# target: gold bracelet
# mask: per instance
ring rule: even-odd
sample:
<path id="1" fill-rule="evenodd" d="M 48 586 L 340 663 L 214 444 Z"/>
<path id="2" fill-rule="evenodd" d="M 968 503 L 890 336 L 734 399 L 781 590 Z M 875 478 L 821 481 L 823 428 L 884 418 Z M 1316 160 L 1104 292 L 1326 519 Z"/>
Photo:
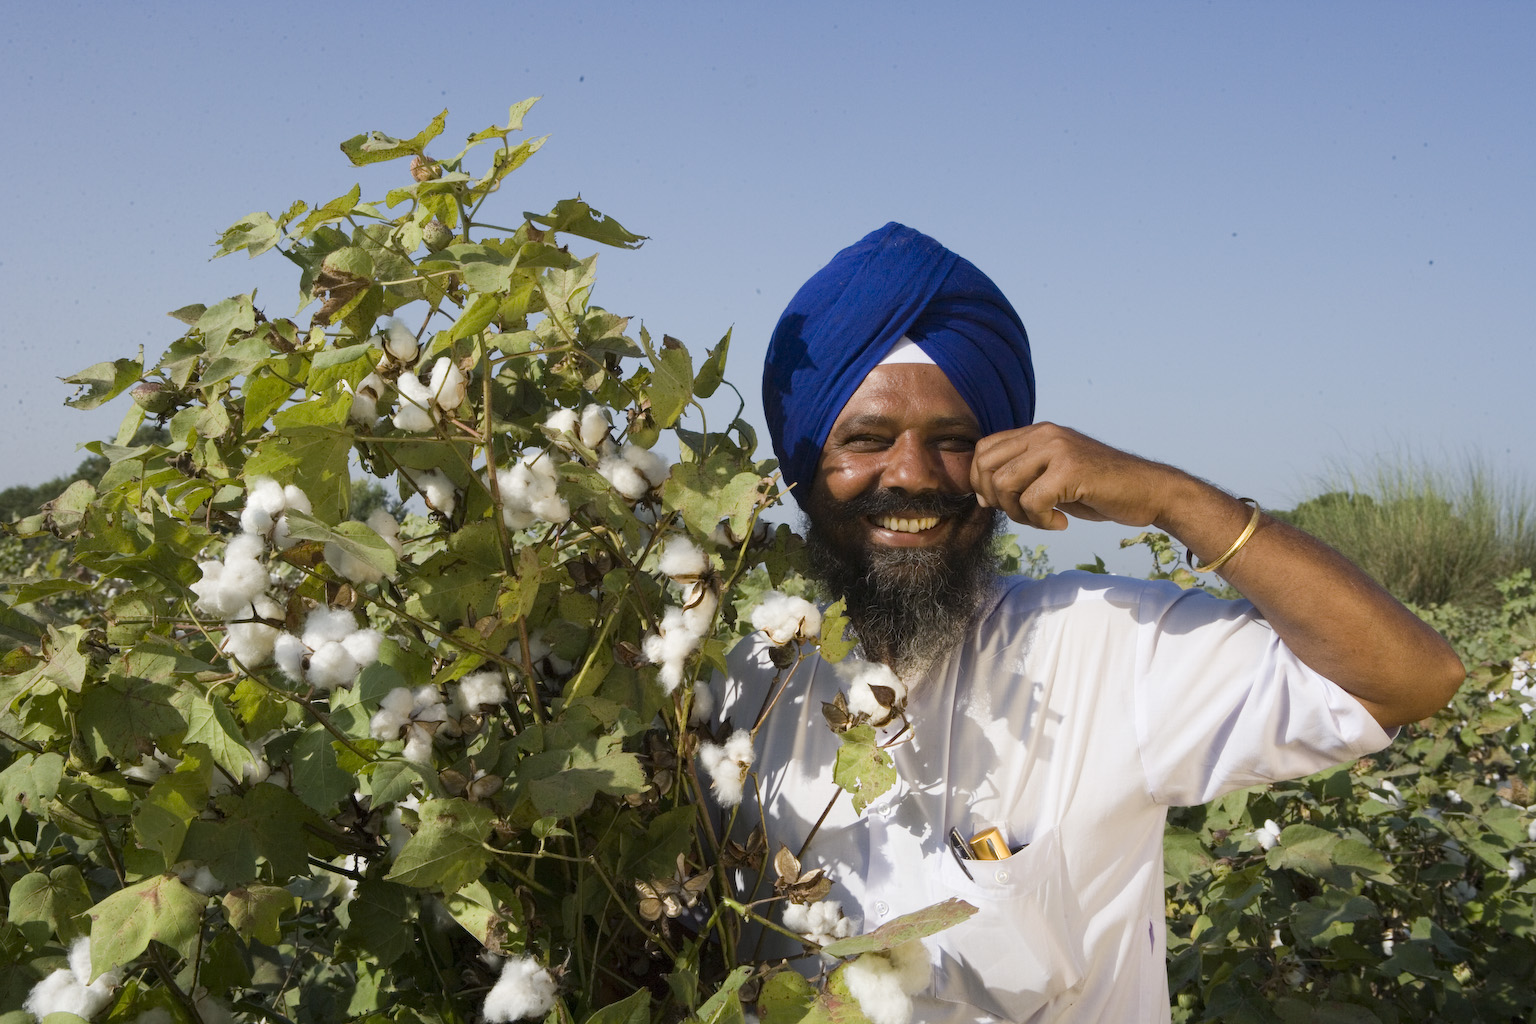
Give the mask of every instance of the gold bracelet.
<path id="1" fill-rule="evenodd" d="M 1238 499 L 1241 503 L 1252 506 L 1253 511 L 1248 524 L 1229 549 L 1219 557 L 1204 565 L 1195 565 L 1195 557 L 1192 550 L 1187 550 L 1187 560 L 1190 567 L 1194 572 L 1205 573 L 1217 570 L 1236 554 L 1253 535 L 1258 525 L 1262 512 L 1258 503 L 1253 499 L 1245 497 Z"/>

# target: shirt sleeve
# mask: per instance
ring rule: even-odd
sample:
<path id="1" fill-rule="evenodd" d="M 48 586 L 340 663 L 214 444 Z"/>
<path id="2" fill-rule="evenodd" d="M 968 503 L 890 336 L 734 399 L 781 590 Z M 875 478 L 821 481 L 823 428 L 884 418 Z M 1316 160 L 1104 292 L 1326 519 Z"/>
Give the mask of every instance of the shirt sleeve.
<path id="1" fill-rule="evenodd" d="M 1303 664 L 1247 601 L 1226 601 L 1169 584 L 1147 587 L 1139 601 L 1134 695 L 1137 738 L 1151 796 L 1165 805 L 1201 804 L 1233 790 L 1303 776 L 1384 748 L 1393 739 L 1352 695 Z"/>

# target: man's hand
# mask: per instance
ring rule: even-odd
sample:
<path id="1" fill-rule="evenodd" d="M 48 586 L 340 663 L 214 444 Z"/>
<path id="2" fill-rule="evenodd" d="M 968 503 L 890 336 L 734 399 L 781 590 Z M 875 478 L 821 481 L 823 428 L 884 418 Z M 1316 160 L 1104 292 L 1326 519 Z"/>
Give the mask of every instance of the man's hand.
<path id="1" fill-rule="evenodd" d="M 1156 523 L 1171 492 L 1190 477 L 1180 471 L 1110 447 L 1070 429 L 1050 423 L 1040 423 L 991 435 L 977 442 L 971 466 L 971 484 L 981 505 L 999 508 L 1013 520 L 1044 530 L 1066 530 L 1069 516 L 1093 521 L 1112 521 L 1131 527 L 1145 527 Z"/>
<path id="2" fill-rule="evenodd" d="M 1219 569 L 1222 576 L 1254 604 L 1301 661 L 1354 695 L 1385 728 L 1426 718 L 1448 702 L 1465 675 L 1462 665 L 1445 641 L 1342 555 L 1299 530 L 1264 515 L 1252 537 Z M 976 444 L 970 480 L 981 504 L 999 508 L 1016 521 L 1047 530 L 1065 529 L 1070 516 L 1137 527 L 1151 526 L 1170 534 L 1205 562 L 1225 553 L 1247 525 L 1252 510 L 1228 494 L 1177 469 L 1116 450 L 1059 425 L 1043 423 L 987 436 Z"/>

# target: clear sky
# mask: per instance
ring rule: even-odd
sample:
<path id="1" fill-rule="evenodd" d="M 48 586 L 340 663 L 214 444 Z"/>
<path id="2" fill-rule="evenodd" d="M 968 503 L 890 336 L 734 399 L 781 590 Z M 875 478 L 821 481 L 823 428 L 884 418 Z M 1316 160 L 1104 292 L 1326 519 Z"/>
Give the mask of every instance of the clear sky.
<path id="1" fill-rule="evenodd" d="M 181 330 L 164 312 L 251 289 L 272 315 L 293 315 L 297 282 L 282 257 L 208 259 L 218 232 L 250 211 L 331 199 L 361 180 L 365 196 L 382 196 L 405 168 L 352 169 L 336 144 L 363 130 L 412 135 L 445 106 L 451 111 L 441 156 L 527 95 L 542 95 L 526 126 L 552 139 L 492 200 L 511 219 L 576 193 L 651 241 L 601 258 L 595 302 L 704 349 L 734 326 L 733 370 L 759 423 L 756 378 L 765 340 L 790 294 L 836 251 L 892 218 L 930 233 L 990 274 L 1017 305 L 1035 346 L 1040 414 L 1278 506 L 1309 496 L 1327 466 L 1398 449 L 1450 464 L 1476 452 L 1499 473 L 1536 481 L 1536 4 L 1526 3 L 635 3 L 57 3 L 9 7 L 0 26 L 5 247 L 0 252 L 0 337 L 11 371 L 0 375 L 0 485 L 44 480 L 76 465 L 76 443 L 114 433 L 126 399 L 92 415 L 65 409 L 62 376 L 142 347 L 151 361 Z M 1053 549 L 1058 567 L 1106 545 L 1078 530 Z"/>

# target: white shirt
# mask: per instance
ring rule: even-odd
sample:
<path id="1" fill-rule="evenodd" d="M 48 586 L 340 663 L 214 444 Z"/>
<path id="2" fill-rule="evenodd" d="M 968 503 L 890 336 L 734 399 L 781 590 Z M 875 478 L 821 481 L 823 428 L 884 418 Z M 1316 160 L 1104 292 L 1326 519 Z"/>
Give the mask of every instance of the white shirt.
<path id="1" fill-rule="evenodd" d="M 980 908 L 971 919 L 925 940 L 936 967 L 933 986 L 914 1000 L 917 1021 L 1168 1021 L 1165 955 L 1163 837 L 1166 806 L 1203 803 L 1233 789 L 1302 776 L 1379 749 L 1391 739 L 1353 697 L 1300 663 L 1246 601 L 1222 601 L 1168 584 L 1069 571 L 1042 581 L 1008 579 L 974 632 L 914 687 L 907 706 L 911 728 L 891 750 L 901 781 L 858 816 L 845 793 L 837 798 L 803 859 L 804 868 L 825 867 L 856 933 L 953 896 Z M 755 766 L 765 805 L 769 859 L 781 842 L 796 852 L 837 791 L 831 772 L 841 740 L 827 727 L 821 709 L 840 689 L 831 666 L 814 657 L 802 664 L 757 737 Z M 750 729 L 775 673 L 760 636 L 735 651 L 720 711 Z M 999 827 L 1015 853 L 1005 861 L 968 861 L 969 880 L 944 840 L 952 826 L 968 837 L 988 826 Z M 736 831 L 744 834 L 758 819 L 749 786 Z M 799 950 L 770 934 L 761 955 L 787 956 Z"/>

